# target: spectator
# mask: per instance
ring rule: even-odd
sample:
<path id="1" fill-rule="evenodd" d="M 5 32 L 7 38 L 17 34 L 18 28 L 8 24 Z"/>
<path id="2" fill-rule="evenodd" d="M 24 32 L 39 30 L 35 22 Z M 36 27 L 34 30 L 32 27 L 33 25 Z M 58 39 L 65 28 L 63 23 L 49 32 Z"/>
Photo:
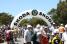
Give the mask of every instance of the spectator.
<path id="1" fill-rule="evenodd" d="M 62 44 L 62 42 L 59 36 L 59 31 L 57 30 L 54 31 L 54 36 L 51 41 L 51 44 Z"/>
<path id="2" fill-rule="evenodd" d="M 32 26 L 31 25 L 27 25 L 27 30 L 25 30 L 24 35 L 24 44 L 31 44 L 32 33 L 31 35 Z"/>
<path id="3" fill-rule="evenodd" d="M 57 29 L 59 29 L 60 37 L 61 39 L 62 37 L 63 32 L 64 34 L 64 30 L 65 32 L 64 27 L 62 23 L 59 28 Z"/>
<path id="4" fill-rule="evenodd" d="M 62 35 L 62 38 L 63 44 L 67 44 L 67 23 L 65 26 L 65 31 Z"/>
<path id="5" fill-rule="evenodd" d="M 34 33 L 35 37 L 34 36 L 35 40 L 34 38 L 35 41 L 32 43 L 36 44 L 40 44 L 40 39 L 39 41 L 40 36 L 39 38 L 40 32 L 40 26 L 41 28 L 40 24 L 37 24 L 36 28 L 34 30 L 35 35 Z"/>
<path id="6" fill-rule="evenodd" d="M 42 28 L 44 27 L 41 28 L 42 32 L 41 30 L 40 41 L 40 43 L 43 44 L 49 44 L 48 35 L 47 33 L 48 29 L 47 27 Z"/>

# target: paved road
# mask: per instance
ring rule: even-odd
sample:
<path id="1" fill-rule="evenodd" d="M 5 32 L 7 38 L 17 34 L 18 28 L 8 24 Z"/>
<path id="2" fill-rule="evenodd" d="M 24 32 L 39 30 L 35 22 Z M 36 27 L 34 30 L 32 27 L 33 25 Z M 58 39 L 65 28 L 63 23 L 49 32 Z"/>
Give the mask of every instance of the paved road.
<path id="1" fill-rule="evenodd" d="M 14 43 L 19 44 L 23 44 L 23 40 L 24 42 L 23 38 L 18 38 L 18 41 Z M 0 43 L 1 44 L 7 44 L 5 41 L 4 43 Z"/>

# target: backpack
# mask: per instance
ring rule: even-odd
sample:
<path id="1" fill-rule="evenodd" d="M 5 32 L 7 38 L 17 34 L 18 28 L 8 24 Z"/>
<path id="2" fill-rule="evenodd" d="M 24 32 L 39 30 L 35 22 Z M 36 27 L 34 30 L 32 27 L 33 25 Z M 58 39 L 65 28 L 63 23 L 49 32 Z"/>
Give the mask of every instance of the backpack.
<path id="1" fill-rule="evenodd" d="M 34 33 L 31 39 L 32 41 L 36 41 L 37 37 L 37 36 L 36 32 L 35 35 Z"/>

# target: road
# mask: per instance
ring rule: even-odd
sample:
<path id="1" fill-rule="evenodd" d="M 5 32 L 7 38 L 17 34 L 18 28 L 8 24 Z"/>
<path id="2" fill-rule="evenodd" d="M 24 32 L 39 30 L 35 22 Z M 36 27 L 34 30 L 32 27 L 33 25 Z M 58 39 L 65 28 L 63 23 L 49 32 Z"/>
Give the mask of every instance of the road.
<path id="1" fill-rule="evenodd" d="M 18 38 L 18 41 L 14 43 L 17 44 L 23 44 L 23 40 L 24 42 L 23 38 Z M 5 41 L 4 43 L 0 43 L 1 44 L 7 44 Z"/>

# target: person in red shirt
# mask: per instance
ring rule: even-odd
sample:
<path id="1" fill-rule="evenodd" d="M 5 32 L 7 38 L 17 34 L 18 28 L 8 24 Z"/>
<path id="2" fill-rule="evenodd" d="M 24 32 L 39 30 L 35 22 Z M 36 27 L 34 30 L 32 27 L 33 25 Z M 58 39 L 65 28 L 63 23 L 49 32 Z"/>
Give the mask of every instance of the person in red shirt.
<path id="1" fill-rule="evenodd" d="M 6 38 L 7 44 L 10 44 L 10 30 L 6 30 Z"/>
<path id="2" fill-rule="evenodd" d="M 48 31 L 47 27 L 44 28 L 43 26 L 41 33 L 40 40 L 40 44 L 49 44 L 49 42 L 47 32 Z"/>

